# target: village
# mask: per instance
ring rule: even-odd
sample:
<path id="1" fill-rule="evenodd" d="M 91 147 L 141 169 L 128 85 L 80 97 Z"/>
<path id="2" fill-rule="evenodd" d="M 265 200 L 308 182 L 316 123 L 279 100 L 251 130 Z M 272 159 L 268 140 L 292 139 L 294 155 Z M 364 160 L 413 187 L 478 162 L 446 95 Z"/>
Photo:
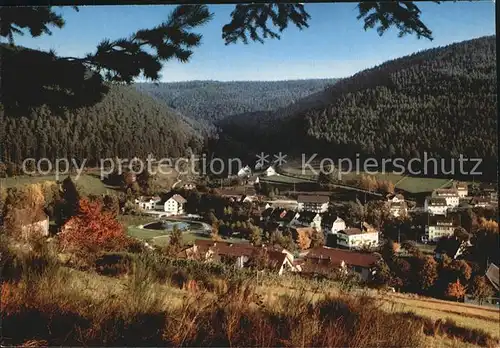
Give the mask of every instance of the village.
<path id="1" fill-rule="evenodd" d="M 473 187 L 464 182 L 453 181 L 449 188 L 434 189 L 419 207 L 414 201 L 407 201 L 402 193 L 390 193 L 362 205 L 359 200 L 348 202 L 335 199 L 335 195 L 325 191 L 301 191 L 287 196 L 263 193 L 262 187 L 269 178 L 280 175 L 274 167 L 270 166 L 259 175 L 252 174 L 249 167 L 243 168 L 236 178 L 243 185 L 209 189 L 207 194 L 219 197 L 222 201 L 203 208 L 195 182 L 189 182 L 163 196 L 137 197 L 134 202 L 141 211 L 156 218 L 171 221 L 202 221 L 204 227 L 200 233 L 177 254 L 177 258 L 228 262 L 239 268 L 251 267 L 258 260 L 267 264 L 268 268 L 280 275 L 290 272 L 298 272 L 304 275 L 316 275 L 329 276 L 336 272 L 351 273 L 363 282 L 369 282 L 376 278 L 377 264 L 382 258 L 380 250 L 390 239 L 398 256 L 407 256 L 410 244 L 438 260 L 446 256 L 454 260 L 471 258 L 472 239 L 468 233 L 472 227 L 462 217 L 469 211 L 487 211 L 497 209 L 497 192 L 493 185 L 477 185 Z M 486 260 L 484 275 L 496 292 L 490 299 L 490 303 L 499 303 L 498 265 Z M 463 231 L 469 236 L 464 238 L 459 231 Z"/>

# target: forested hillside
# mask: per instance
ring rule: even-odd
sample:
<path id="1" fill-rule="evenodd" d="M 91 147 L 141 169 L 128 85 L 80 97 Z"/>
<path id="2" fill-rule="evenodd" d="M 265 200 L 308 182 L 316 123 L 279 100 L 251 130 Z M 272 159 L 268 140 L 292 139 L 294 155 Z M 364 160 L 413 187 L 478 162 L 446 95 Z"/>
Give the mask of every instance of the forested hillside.
<path id="1" fill-rule="evenodd" d="M 399 157 L 408 158 L 421 155 L 425 151 L 431 156 L 457 158 L 461 153 L 466 157 L 480 157 L 493 164 L 497 161 L 497 123 L 496 44 L 495 37 L 484 37 L 440 48 L 428 50 L 388 62 L 338 82 L 321 95 L 321 100 L 312 108 L 301 108 L 294 105 L 273 113 L 255 114 L 244 122 L 242 118 L 223 124 L 225 140 L 252 145 L 254 150 L 266 149 L 300 153 L 320 153 L 335 157 L 349 157 L 358 152 L 365 155 Z M 256 133 L 261 135 L 256 142 Z"/>
<path id="2" fill-rule="evenodd" d="M 154 84 L 150 83 L 141 83 L 135 84 L 138 90 L 149 94 L 185 115 L 205 124 L 211 124 L 226 117 L 239 114 L 258 111 L 271 111 L 288 105 L 311 94 L 318 92 L 335 83 L 336 79 L 312 79 L 308 80 L 272 81 L 238 81 L 230 82 L 208 81 L 196 81 Z"/>
<path id="3" fill-rule="evenodd" d="M 114 85 L 100 102 L 92 106 L 73 109 L 66 108 L 59 111 L 43 106 L 33 108 L 20 114 L 6 109 L 0 104 L 0 139 L 2 160 L 20 163 L 26 158 L 76 158 L 80 160 L 86 158 L 89 164 L 96 164 L 97 159 L 117 156 L 121 158 L 144 157 L 151 153 L 157 156 L 183 156 L 190 145 L 195 150 L 201 148 L 201 140 L 182 115 L 155 100 L 136 91 L 133 87 Z"/>

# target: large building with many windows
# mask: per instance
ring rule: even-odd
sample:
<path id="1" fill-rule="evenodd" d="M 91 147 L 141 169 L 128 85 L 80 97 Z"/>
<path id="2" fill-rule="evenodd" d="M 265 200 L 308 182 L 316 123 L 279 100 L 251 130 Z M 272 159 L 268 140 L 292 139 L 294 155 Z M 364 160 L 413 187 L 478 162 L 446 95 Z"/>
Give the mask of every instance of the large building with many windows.
<path id="1" fill-rule="evenodd" d="M 446 236 L 451 236 L 459 225 L 455 218 L 452 216 L 444 216 L 436 215 L 434 216 L 429 216 L 429 220 L 428 224 L 425 229 L 425 236 L 428 241 L 437 242 L 441 237 Z"/>
<path id="2" fill-rule="evenodd" d="M 447 201 L 446 202 L 447 206 L 451 208 L 455 207 L 459 205 L 459 198 L 460 198 L 458 190 L 455 188 L 452 188 L 448 189 L 437 189 L 433 191 L 432 196 L 432 197 L 443 198 Z"/>
<path id="3" fill-rule="evenodd" d="M 329 200 L 329 196 L 309 195 L 301 195 L 297 198 L 299 211 L 309 211 L 317 213 L 322 213 L 328 211 Z"/>

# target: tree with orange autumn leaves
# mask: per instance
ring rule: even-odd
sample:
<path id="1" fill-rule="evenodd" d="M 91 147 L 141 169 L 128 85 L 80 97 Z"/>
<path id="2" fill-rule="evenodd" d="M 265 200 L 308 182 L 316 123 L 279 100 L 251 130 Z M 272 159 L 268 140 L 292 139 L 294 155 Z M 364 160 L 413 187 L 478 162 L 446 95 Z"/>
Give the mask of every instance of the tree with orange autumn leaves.
<path id="1" fill-rule="evenodd" d="M 102 203 L 82 198 L 79 202 L 79 213 L 66 222 L 60 235 L 60 244 L 63 250 L 76 253 L 91 253 L 99 251 L 115 251 L 123 249 L 130 244 L 130 239 L 126 235 L 123 227 L 112 214 L 103 210 Z"/>
<path id="2" fill-rule="evenodd" d="M 466 293 L 466 288 L 462 285 L 458 279 L 457 278 L 456 282 L 450 283 L 448 286 L 446 293 L 447 296 L 450 297 L 454 298 L 458 301 L 461 299 L 463 299 Z"/>

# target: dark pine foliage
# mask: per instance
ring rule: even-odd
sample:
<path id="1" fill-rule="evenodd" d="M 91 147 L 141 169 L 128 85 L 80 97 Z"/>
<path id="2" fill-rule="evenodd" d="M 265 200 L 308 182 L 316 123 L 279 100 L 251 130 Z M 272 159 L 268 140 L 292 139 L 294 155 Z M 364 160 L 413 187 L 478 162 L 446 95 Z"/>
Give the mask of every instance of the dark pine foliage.
<path id="1" fill-rule="evenodd" d="M 456 158 L 461 154 L 469 158 L 481 157 L 486 165 L 483 169 L 494 172 L 496 168 L 497 148 L 497 127 L 496 42 L 494 37 L 484 37 L 439 48 L 428 50 L 387 62 L 377 67 L 360 72 L 349 78 L 341 80 L 324 92 L 308 97 L 301 107 L 301 101 L 272 113 L 257 113 L 250 117 L 234 119 L 223 127 L 226 137 L 220 137 L 223 142 L 230 138 L 232 142 L 253 146 L 253 150 L 283 151 L 301 153 L 318 153 L 332 157 L 349 157 L 358 152 L 365 156 L 413 158 L 427 152 L 429 157 Z M 228 148 L 227 144 L 219 144 L 221 148 Z"/>
<path id="2" fill-rule="evenodd" d="M 236 81 L 230 82 L 208 81 L 194 81 L 170 83 L 140 83 L 136 84 L 138 90 L 149 94 L 185 115 L 206 124 L 211 124 L 227 117 L 250 112 L 261 111 L 268 111 L 283 107 L 335 83 L 337 79 L 308 79 L 306 80 L 274 81 Z"/>
<path id="3" fill-rule="evenodd" d="M 0 157 L 5 162 L 21 163 L 26 158 L 75 158 L 80 161 L 87 159 L 87 166 L 99 163 L 99 159 L 117 157 L 130 159 L 136 156 L 144 158 L 150 153 L 157 157 L 185 155 L 187 148 L 190 147 L 195 151 L 200 149 L 202 141 L 181 115 L 151 98 L 136 91 L 132 86 L 110 86 L 109 91 L 100 102 L 93 105 L 76 108 L 64 108 L 55 110 L 46 105 L 32 108 L 21 113 L 8 111 L 0 104 L 0 141 L 2 145 Z"/>

